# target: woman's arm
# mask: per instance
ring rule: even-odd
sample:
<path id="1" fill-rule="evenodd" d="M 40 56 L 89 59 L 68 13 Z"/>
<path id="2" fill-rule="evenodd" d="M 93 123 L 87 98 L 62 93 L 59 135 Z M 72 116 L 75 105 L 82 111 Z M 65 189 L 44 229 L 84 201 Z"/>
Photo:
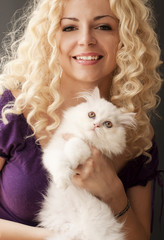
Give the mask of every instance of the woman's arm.
<path id="1" fill-rule="evenodd" d="M 150 239 L 150 235 L 151 215 L 151 182 L 147 182 L 149 183 L 145 187 L 139 186 L 133 187 L 128 190 L 127 195 L 130 201 L 131 207 L 127 213 L 119 219 L 121 220 L 125 221 L 124 228 L 127 229 L 127 234 L 128 232 L 127 239 L 139 240 L 137 239 Z M 135 236 L 134 232 L 138 232 Z"/>
<path id="2" fill-rule="evenodd" d="M 25 225 L 18 223 L 13 222 L 1 219 L 0 220 L 0 240 L 44 240 L 48 238 L 48 237 L 52 237 L 53 233 L 45 229 L 37 227 L 33 227 Z"/>
<path id="3" fill-rule="evenodd" d="M 149 240 L 150 236 L 150 215 L 151 193 L 151 185 L 149 182 L 146 187 L 142 187 L 138 186 L 130 189 L 126 195 L 123 185 L 121 181 L 118 177 L 114 167 L 113 162 L 108 160 L 96 149 L 92 149 L 92 156 L 83 166 L 79 166 L 75 171 L 76 173 L 72 180 L 75 185 L 82 187 L 109 205 L 115 215 L 122 211 L 126 206 L 129 198 L 131 207 L 122 217 L 118 218 L 118 221 L 124 222 L 123 230 L 125 233 L 125 240 Z"/>
<path id="4" fill-rule="evenodd" d="M 131 206 L 129 210 L 121 217 L 118 220 L 122 222 L 123 220 L 124 224 L 123 230 L 125 231 L 126 235 L 126 240 L 132 240 L 130 239 L 137 240 L 149 240 L 150 238 L 150 223 L 151 215 L 150 217 L 151 201 L 151 184 L 150 182 L 144 187 L 140 186 L 134 187 L 129 190 L 127 195 L 130 201 Z"/>

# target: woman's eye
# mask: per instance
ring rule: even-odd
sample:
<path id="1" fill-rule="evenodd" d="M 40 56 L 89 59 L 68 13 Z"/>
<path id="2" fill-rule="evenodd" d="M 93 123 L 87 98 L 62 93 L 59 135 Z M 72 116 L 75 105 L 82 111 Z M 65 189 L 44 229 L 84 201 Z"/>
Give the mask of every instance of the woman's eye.
<path id="1" fill-rule="evenodd" d="M 96 116 L 97 115 L 93 112 L 89 112 L 88 115 L 89 118 L 95 118 Z"/>
<path id="2" fill-rule="evenodd" d="M 109 25 L 101 25 L 97 27 L 96 28 L 96 29 L 101 30 L 108 31 L 112 30 L 111 26 Z"/>
<path id="3" fill-rule="evenodd" d="M 111 121 L 105 121 L 103 124 L 104 126 L 108 128 L 112 128 L 113 125 Z"/>
<path id="4" fill-rule="evenodd" d="M 69 32 L 77 30 L 77 27 L 71 26 L 66 26 L 68 27 L 64 27 L 62 30 L 62 31 L 67 32 Z"/>

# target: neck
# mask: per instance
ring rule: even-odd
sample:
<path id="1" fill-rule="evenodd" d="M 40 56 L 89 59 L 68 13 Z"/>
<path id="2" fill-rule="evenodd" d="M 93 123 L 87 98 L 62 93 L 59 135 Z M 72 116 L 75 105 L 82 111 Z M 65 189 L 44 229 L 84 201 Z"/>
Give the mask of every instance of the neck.
<path id="1" fill-rule="evenodd" d="M 98 81 L 93 82 L 75 81 L 66 80 L 62 78 L 61 79 L 61 83 L 60 87 L 61 93 L 64 99 L 63 105 L 62 106 L 62 110 L 63 108 L 65 109 L 69 107 L 74 106 L 80 103 L 85 100 L 78 98 L 77 97 L 78 93 L 81 92 L 85 91 L 89 91 L 93 89 L 97 86 L 98 86 L 100 91 L 101 97 L 106 98 L 104 99 L 109 100 L 109 95 L 112 81 L 111 79 Z"/>

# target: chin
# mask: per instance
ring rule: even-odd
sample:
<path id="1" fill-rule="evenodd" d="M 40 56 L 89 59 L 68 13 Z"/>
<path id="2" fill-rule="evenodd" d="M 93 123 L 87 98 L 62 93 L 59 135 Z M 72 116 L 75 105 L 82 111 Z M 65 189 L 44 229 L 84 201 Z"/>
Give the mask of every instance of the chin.
<path id="1" fill-rule="evenodd" d="M 92 72 L 88 71 L 83 72 L 85 71 L 78 71 L 76 75 L 74 75 L 74 78 L 80 81 L 87 82 L 91 82 L 89 83 L 93 82 L 97 82 L 98 80 L 103 78 L 102 73 L 101 76 L 99 76 L 101 71 L 100 69 L 97 73 L 96 75 L 96 71 Z"/>

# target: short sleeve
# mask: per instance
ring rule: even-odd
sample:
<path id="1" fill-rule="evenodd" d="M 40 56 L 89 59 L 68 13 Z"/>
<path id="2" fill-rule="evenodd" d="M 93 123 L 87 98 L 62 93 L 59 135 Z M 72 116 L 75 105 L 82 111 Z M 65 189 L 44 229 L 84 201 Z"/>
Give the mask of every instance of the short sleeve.
<path id="1" fill-rule="evenodd" d="M 19 151 L 23 147 L 24 143 L 23 138 L 24 140 L 24 136 L 22 135 L 21 126 L 19 116 L 17 119 L 11 120 L 8 124 L 4 125 L 4 124 L 0 122 L 0 156 L 6 159 L 10 159 L 14 153 L 15 151 Z"/>
<path id="2" fill-rule="evenodd" d="M 20 147 L 21 149 L 22 147 L 23 141 L 21 140 L 25 137 L 22 134 L 22 128 L 21 119 L 21 115 L 10 115 L 9 118 L 9 123 L 5 124 L 3 122 L 1 119 L 1 112 L 4 106 L 9 102 L 15 100 L 9 91 L 5 91 L 1 97 L 0 98 L 0 157 L 2 157 L 6 159 L 10 159 L 16 148 L 18 152 Z"/>
<path id="3" fill-rule="evenodd" d="M 128 163 L 122 171 L 118 174 L 120 176 L 119 177 L 123 183 L 125 190 L 126 190 L 131 187 L 139 185 L 144 186 L 148 183 L 148 181 L 152 180 L 156 177 L 157 173 L 157 170 L 159 162 L 159 158 L 157 145 L 155 139 L 155 137 L 153 140 L 151 149 L 149 151 L 149 155 L 150 153 L 152 158 L 151 161 L 148 161 L 148 157 L 147 157 L 144 155 L 142 155 L 128 162 Z"/>

